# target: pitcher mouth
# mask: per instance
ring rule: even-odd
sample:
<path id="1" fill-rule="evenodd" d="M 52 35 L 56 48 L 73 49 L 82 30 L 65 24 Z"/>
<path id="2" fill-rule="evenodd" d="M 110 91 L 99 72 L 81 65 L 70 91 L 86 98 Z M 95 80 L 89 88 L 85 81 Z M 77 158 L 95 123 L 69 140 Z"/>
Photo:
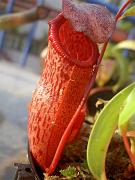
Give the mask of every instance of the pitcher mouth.
<path id="1" fill-rule="evenodd" d="M 94 42 L 82 32 L 79 32 L 75 31 L 70 22 L 66 19 L 65 18 L 61 12 L 55 19 L 50 21 L 49 23 L 50 27 L 49 34 L 49 39 L 52 43 L 53 46 L 60 55 L 65 59 L 78 66 L 83 67 L 87 67 L 95 65 L 98 59 L 99 53 L 97 44 Z"/>

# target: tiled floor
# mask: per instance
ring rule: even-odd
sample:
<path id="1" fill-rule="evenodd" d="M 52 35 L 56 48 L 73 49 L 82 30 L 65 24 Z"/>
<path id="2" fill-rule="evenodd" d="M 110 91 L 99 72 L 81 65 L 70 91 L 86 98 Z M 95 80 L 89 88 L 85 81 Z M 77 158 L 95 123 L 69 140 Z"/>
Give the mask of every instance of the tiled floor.
<path id="1" fill-rule="evenodd" d="M 31 98 L 32 92 L 36 85 L 36 83 L 39 78 L 39 76 L 34 73 L 31 72 L 20 68 L 16 66 L 12 63 L 10 63 L 0 60 L 0 180 L 11 180 L 13 179 L 15 168 L 14 170 L 13 163 L 15 162 L 26 161 L 27 149 L 27 116 L 28 104 Z"/>

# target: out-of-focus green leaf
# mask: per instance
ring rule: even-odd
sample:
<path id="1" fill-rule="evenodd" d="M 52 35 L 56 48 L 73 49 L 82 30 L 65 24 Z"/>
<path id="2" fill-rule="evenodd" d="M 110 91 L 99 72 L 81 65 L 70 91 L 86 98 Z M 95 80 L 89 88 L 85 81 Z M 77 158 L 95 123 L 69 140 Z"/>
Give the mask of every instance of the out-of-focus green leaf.
<path id="1" fill-rule="evenodd" d="M 103 86 L 110 80 L 114 73 L 116 66 L 116 62 L 110 59 L 107 59 L 102 61 L 96 77 L 96 82 L 100 87 Z"/>
<path id="2" fill-rule="evenodd" d="M 118 125 L 121 132 L 121 133 L 125 133 L 127 130 L 128 126 L 128 122 L 131 117 L 135 112 L 135 88 L 134 88 L 129 95 L 125 101 L 122 108 L 121 112 L 119 116 L 119 121 Z"/>
<path id="3" fill-rule="evenodd" d="M 117 83 L 113 86 L 113 90 L 116 91 L 120 88 L 124 86 L 124 84 L 128 81 L 129 75 L 129 71 L 127 59 L 121 54 L 117 52 L 116 53 L 115 51 L 114 56 L 118 64 L 119 79 L 118 79 Z"/>
<path id="4" fill-rule="evenodd" d="M 112 55 L 112 52 L 111 52 L 114 46 L 114 44 L 113 44 L 109 42 L 109 43 L 105 52 L 104 55 L 103 59 L 107 59 L 111 57 L 112 57 L 113 53 Z"/>
<path id="5" fill-rule="evenodd" d="M 114 52 L 121 49 L 126 49 L 135 51 L 135 40 L 126 40 L 124 41 L 123 41 L 118 44 L 113 48 L 112 53 L 116 53 Z"/>
<path id="6" fill-rule="evenodd" d="M 127 134 L 126 132 L 127 137 L 129 137 L 131 145 L 131 151 L 135 157 L 135 112 L 129 120 L 127 126 Z"/>
<path id="7" fill-rule="evenodd" d="M 119 21 L 119 26 L 120 30 L 129 31 L 134 27 L 132 26 L 134 26 L 132 22 L 126 21 Z"/>
<path id="8" fill-rule="evenodd" d="M 129 120 L 128 124 L 128 128 L 127 131 L 134 131 L 135 129 L 135 114 L 133 114 L 133 115 Z"/>
<path id="9" fill-rule="evenodd" d="M 107 150 L 114 132 L 117 127 L 118 123 L 119 115 L 124 102 L 130 93 L 135 87 L 135 83 L 132 84 L 120 92 L 106 105 L 99 115 L 99 116 L 93 128 L 88 142 L 87 153 L 87 160 L 89 168 L 93 175 L 97 180 L 106 180 L 105 167 L 105 162 Z"/>
<path id="10" fill-rule="evenodd" d="M 132 8 L 127 9 L 123 15 L 122 15 L 120 19 L 122 19 L 129 16 L 135 16 L 135 6 L 130 7 Z"/>

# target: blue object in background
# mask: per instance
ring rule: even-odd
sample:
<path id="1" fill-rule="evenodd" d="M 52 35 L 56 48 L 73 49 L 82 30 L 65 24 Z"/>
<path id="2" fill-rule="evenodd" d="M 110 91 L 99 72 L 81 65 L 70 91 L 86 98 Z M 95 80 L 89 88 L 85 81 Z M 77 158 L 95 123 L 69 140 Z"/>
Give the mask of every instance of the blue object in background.
<path id="1" fill-rule="evenodd" d="M 5 12 L 7 13 L 11 13 L 12 12 L 15 1 L 16 0 L 9 0 L 7 4 Z M 1 31 L 0 34 L 0 49 L 3 49 L 4 48 L 4 44 L 6 33 L 5 31 Z"/>
<path id="2" fill-rule="evenodd" d="M 25 43 L 24 46 L 22 55 L 19 62 L 21 63 L 19 64 L 23 67 L 26 65 L 28 56 L 29 54 L 30 49 L 33 39 L 36 29 L 37 25 L 37 23 L 34 23 L 32 26 L 27 38 Z M 44 0 L 37 0 L 37 4 L 40 5 L 42 5 L 44 2 Z"/>

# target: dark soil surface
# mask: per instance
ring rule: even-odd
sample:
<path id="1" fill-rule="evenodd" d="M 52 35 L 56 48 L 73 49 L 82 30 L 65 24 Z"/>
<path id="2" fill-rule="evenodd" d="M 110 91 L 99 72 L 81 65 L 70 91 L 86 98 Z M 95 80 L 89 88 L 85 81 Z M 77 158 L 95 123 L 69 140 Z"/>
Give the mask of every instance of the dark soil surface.
<path id="1" fill-rule="evenodd" d="M 82 179 L 95 180 L 95 179 L 90 172 L 87 166 L 86 161 L 86 150 L 89 133 L 91 129 L 92 125 L 85 122 L 78 137 L 76 141 L 71 145 L 72 144 L 68 145 L 67 146 L 63 154 L 62 160 L 61 160 L 55 173 L 57 175 L 55 176 L 47 177 L 48 180 L 59 179 Z M 108 180 L 135 180 L 135 173 L 129 159 L 124 147 L 123 143 L 118 133 L 115 133 L 115 134 L 109 147 L 109 148 L 106 161 L 106 172 Z M 61 169 L 65 169 L 70 166 L 76 168 L 76 172 L 74 176 L 65 177 L 61 175 L 60 171 Z"/>

